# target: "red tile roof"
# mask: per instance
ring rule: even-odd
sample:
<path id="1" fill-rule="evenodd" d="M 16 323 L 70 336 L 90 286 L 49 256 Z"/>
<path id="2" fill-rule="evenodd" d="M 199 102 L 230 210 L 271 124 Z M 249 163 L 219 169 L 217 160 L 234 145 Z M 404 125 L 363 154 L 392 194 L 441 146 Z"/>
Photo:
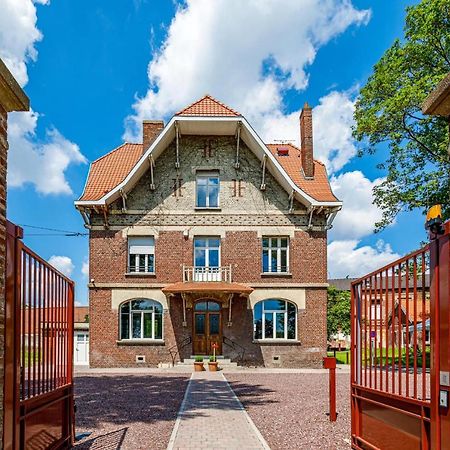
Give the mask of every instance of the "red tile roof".
<path id="1" fill-rule="evenodd" d="M 295 184 L 306 193 L 318 201 L 330 201 L 332 202 L 339 201 L 332 192 L 329 182 L 325 166 L 320 162 L 314 159 L 314 179 L 308 179 L 304 177 L 301 164 L 300 149 L 291 144 L 267 144 L 267 146 L 271 152 Z M 289 155 L 285 156 L 278 156 L 277 149 L 278 147 L 289 148 Z"/>
<path id="2" fill-rule="evenodd" d="M 82 323 L 86 322 L 86 316 L 89 316 L 89 307 L 87 306 L 81 306 L 79 307 L 75 307 L 74 310 L 74 322 L 77 323 Z"/>
<path id="3" fill-rule="evenodd" d="M 142 144 L 132 144 L 126 143 L 106 155 L 92 163 L 85 189 L 80 199 L 83 201 L 94 201 L 99 199 L 123 181 L 142 155 Z M 332 193 L 324 165 L 318 161 L 314 160 L 315 168 L 315 172 L 314 179 L 306 179 L 302 173 L 301 166 L 300 150 L 291 144 L 283 144 L 282 147 L 289 147 L 290 151 L 288 156 L 278 156 L 277 151 L 278 144 L 267 144 L 268 148 L 296 185 L 306 193 L 318 201 L 339 201 Z"/>
<path id="4" fill-rule="evenodd" d="M 101 199 L 102 197 L 123 181 L 142 155 L 143 151 L 143 144 L 124 143 L 109 153 L 98 159 L 91 164 L 90 170 L 84 191 L 80 199 L 82 201 L 93 201 Z"/>
<path id="5" fill-rule="evenodd" d="M 240 114 L 216 99 L 209 95 L 205 95 L 204 97 L 185 108 L 174 115 L 193 116 L 242 116 Z"/>

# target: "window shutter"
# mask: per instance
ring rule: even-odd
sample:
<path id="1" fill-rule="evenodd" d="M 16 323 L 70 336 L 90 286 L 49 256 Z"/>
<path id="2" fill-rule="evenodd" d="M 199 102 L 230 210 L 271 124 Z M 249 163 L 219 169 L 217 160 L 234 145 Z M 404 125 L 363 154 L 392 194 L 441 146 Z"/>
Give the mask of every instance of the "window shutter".
<path id="1" fill-rule="evenodd" d="M 128 239 L 129 247 L 129 254 L 154 254 L 154 237 L 131 237 Z"/>

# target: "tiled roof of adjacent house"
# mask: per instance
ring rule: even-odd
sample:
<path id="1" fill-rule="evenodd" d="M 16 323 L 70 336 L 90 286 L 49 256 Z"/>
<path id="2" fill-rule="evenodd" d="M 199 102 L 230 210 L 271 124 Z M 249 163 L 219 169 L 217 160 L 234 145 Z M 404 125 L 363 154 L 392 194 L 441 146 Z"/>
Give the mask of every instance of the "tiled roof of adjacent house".
<path id="1" fill-rule="evenodd" d="M 93 201 L 101 199 L 107 193 L 123 181 L 142 155 L 143 151 L 143 144 L 125 143 L 92 163 L 90 169 L 85 188 L 80 200 L 85 201 Z"/>
<path id="2" fill-rule="evenodd" d="M 315 199 L 322 202 L 331 201 L 333 202 L 338 200 L 332 192 L 328 179 L 326 169 L 323 163 L 322 163 L 314 159 L 314 178 L 310 179 L 304 177 L 301 164 L 300 149 L 291 144 L 267 144 L 268 148 L 296 185 L 306 193 Z M 289 150 L 288 155 L 278 156 L 278 147 L 288 148 Z"/>
<path id="3" fill-rule="evenodd" d="M 240 116 L 242 115 L 209 95 L 205 95 L 204 97 L 188 106 L 182 110 L 174 115 L 193 116 Z"/>

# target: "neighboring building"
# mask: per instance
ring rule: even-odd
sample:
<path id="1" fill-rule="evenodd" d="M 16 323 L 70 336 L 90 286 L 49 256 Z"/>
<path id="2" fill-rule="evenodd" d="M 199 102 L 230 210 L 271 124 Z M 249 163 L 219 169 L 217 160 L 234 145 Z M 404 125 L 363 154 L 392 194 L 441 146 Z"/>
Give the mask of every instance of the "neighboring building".
<path id="1" fill-rule="evenodd" d="M 143 121 L 143 143 L 125 143 L 92 163 L 83 195 L 75 204 L 90 231 L 90 314 L 90 366 L 106 367 L 169 364 L 194 354 L 211 355 L 213 343 L 217 345 L 217 353 L 248 365 L 296 367 L 301 366 L 320 366 L 326 351 L 327 253 L 327 232 L 342 203 L 331 192 L 324 165 L 313 159 L 312 110 L 306 103 L 300 117 L 301 150 L 291 144 L 265 144 L 242 115 L 207 95 L 173 116 L 166 126 L 160 121 Z"/>
<path id="2" fill-rule="evenodd" d="M 56 343 L 61 335 L 64 335 L 58 325 L 60 320 L 59 316 L 61 308 L 27 308 L 22 312 L 23 342 L 24 351 L 21 356 L 23 358 L 44 358 L 49 348 L 59 348 Z M 80 365 L 85 365 L 89 364 L 89 306 L 74 307 L 74 363 Z M 40 355 L 33 355 L 25 349 L 29 347 L 40 347 Z M 27 366 L 28 362 L 24 360 L 22 364 Z"/>
<path id="3" fill-rule="evenodd" d="M 377 291 L 368 289 L 362 292 L 362 316 L 367 318 L 371 325 L 366 328 L 374 334 L 375 330 L 377 345 L 402 347 L 411 341 L 410 328 L 414 329 L 414 324 L 418 324 L 418 330 L 422 330 L 422 323 L 425 322 L 426 342 L 429 342 L 429 320 L 431 307 L 430 300 L 430 277 L 427 272 L 422 280 L 422 275 L 417 276 L 415 284 L 412 275 L 407 283 L 403 275 L 401 282 L 401 287 L 397 287 L 398 279 L 394 283 L 394 293 L 392 287 L 392 277 L 383 280 L 382 289 L 378 286 Z M 329 284 L 339 290 L 351 291 L 351 284 L 357 278 L 345 278 L 343 279 L 328 279 Z M 336 336 L 336 340 L 342 340 L 350 342 L 350 336 Z M 414 289 L 416 290 L 418 301 L 414 301 Z M 371 339 L 376 339 L 372 334 Z M 419 336 L 420 342 L 423 336 Z"/>
<path id="4" fill-rule="evenodd" d="M 80 307 L 75 307 L 74 312 L 74 365 L 89 365 L 89 306 L 82 306 Z"/>

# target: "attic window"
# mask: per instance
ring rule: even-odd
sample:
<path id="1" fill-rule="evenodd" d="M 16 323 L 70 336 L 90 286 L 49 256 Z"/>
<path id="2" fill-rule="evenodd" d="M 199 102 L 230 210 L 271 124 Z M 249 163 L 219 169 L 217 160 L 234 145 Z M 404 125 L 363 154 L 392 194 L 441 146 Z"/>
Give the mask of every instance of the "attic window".
<path id="1" fill-rule="evenodd" d="M 280 156 L 289 156 L 289 147 L 285 146 L 279 146 L 281 147 L 277 147 L 277 155 Z"/>

